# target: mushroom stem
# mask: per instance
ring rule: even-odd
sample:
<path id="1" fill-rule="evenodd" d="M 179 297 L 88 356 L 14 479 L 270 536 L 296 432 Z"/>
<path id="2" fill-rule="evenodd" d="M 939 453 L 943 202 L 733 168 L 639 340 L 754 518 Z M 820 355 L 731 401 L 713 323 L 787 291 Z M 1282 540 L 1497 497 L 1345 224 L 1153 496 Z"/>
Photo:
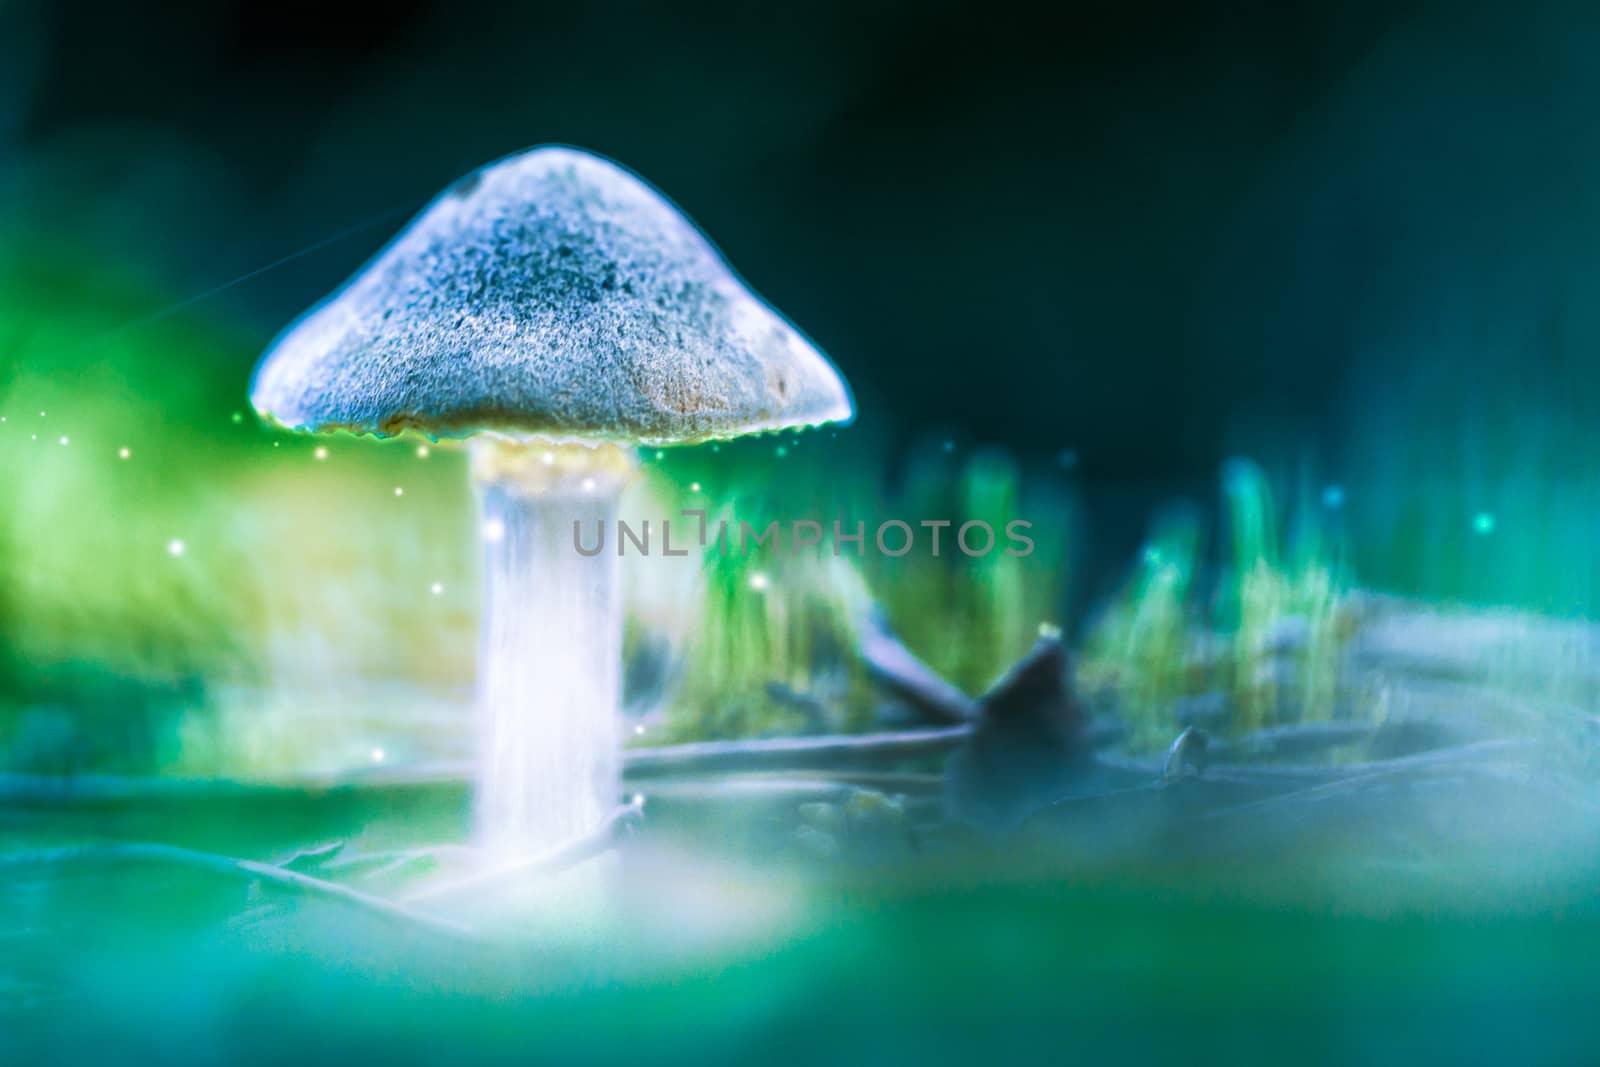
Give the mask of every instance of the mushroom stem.
<path id="1" fill-rule="evenodd" d="M 478 844 L 488 851 L 518 854 L 559 845 L 592 830 L 610 814 L 620 789 L 620 727 L 622 612 L 614 527 L 620 490 L 638 462 L 632 452 L 610 445 L 558 444 L 479 438 L 472 443 L 472 470 L 480 506 L 484 557 L 475 825 Z"/>

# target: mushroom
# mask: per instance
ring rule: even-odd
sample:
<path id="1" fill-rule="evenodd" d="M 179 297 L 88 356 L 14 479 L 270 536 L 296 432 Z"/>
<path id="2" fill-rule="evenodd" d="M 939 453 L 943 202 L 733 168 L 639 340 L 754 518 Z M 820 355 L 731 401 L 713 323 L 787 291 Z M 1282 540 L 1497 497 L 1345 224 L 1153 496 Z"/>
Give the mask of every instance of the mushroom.
<path id="1" fill-rule="evenodd" d="M 595 524 L 613 528 L 619 493 L 638 463 L 635 447 L 685 444 L 852 419 L 850 390 L 823 354 L 745 285 L 695 225 L 642 179 L 611 162 L 574 148 L 533 148 L 481 168 L 452 185 L 344 285 L 289 326 L 267 349 L 255 373 L 251 402 L 262 416 L 294 430 L 385 435 L 414 431 L 433 439 L 467 439 L 482 521 L 484 576 L 478 694 L 480 722 L 475 822 L 479 844 L 504 851 L 558 844 L 599 824 L 618 800 L 620 785 L 619 717 L 622 613 L 615 542 L 593 556 L 576 550 L 579 526 L 585 551 L 594 548 Z"/>

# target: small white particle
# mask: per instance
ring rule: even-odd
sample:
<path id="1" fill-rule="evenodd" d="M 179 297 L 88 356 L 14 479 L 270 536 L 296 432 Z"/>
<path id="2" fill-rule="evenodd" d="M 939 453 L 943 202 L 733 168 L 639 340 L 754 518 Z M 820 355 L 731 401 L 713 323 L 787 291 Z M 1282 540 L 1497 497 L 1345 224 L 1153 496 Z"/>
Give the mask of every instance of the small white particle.
<path id="1" fill-rule="evenodd" d="M 169 542 L 167 546 L 167 551 L 170 556 L 177 557 L 184 555 L 186 548 L 185 544 L 182 540 L 174 539 Z"/>
<path id="2" fill-rule="evenodd" d="M 371 758 L 374 763 L 381 763 L 385 758 L 385 754 L 384 749 L 380 747 L 372 748 L 371 754 Z"/>
<path id="3" fill-rule="evenodd" d="M 643 736 L 646 731 L 646 727 L 641 724 L 634 726 L 634 732 L 636 736 Z"/>
<path id="4" fill-rule="evenodd" d="M 701 491 L 701 484 L 698 482 L 692 482 L 689 488 L 691 492 L 698 493 Z"/>
<path id="5" fill-rule="evenodd" d="M 582 488 L 587 492 L 591 492 L 595 490 L 596 484 L 594 478 L 585 478 L 582 484 Z"/>
<path id="6" fill-rule="evenodd" d="M 767 575 L 762 572 L 758 572 L 751 575 L 749 582 L 750 589 L 760 592 L 766 591 L 770 585 L 770 581 Z"/>
<path id="7" fill-rule="evenodd" d="M 328 455 L 328 451 L 325 447 L 319 446 L 314 450 L 314 458 L 319 461 L 327 460 Z"/>
<path id="8" fill-rule="evenodd" d="M 484 521 L 481 528 L 482 539 L 491 543 L 497 543 L 503 540 L 506 532 L 504 521 L 498 518 L 491 518 Z"/>
<path id="9" fill-rule="evenodd" d="M 440 582 L 433 582 L 430 588 L 430 592 L 434 595 L 441 595 L 444 591 L 444 585 Z"/>
<path id="10" fill-rule="evenodd" d="M 59 438 L 59 444 L 62 446 L 66 446 L 70 444 L 70 440 L 68 436 L 63 435 L 63 436 Z"/>
<path id="11" fill-rule="evenodd" d="M 404 495 L 403 487 L 396 486 L 394 490 L 394 494 L 396 497 L 400 497 Z"/>
<path id="12" fill-rule="evenodd" d="M 555 461 L 555 456 L 553 452 L 547 451 L 542 454 L 542 460 L 545 466 L 553 465 Z"/>
<path id="13" fill-rule="evenodd" d="M 419 445 L 416 450 L 416 454 L 418 458 L 426 458 L 431 454 L 427 445 Z"/>
<path id="14" fill-rule="evenodd" d="M 127 447 L 123 447 L 119 449 L 118 455 L 120 459 L 125 460 L 129 459 L 131 456 L 131 449 Z"/>

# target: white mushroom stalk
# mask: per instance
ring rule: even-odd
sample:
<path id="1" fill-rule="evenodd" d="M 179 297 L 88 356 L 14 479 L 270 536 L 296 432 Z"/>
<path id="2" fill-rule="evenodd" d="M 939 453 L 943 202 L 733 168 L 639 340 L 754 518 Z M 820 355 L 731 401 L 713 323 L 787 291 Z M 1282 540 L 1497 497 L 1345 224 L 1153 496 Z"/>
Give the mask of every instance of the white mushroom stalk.
<path id="1" fill-rule="evenodd" d="M 478 765 L 475 834 L 480 847 L 504 856 L 534 852 L 580 836 L 600 823 L 615 807 L 621 788 L 620 709 L 623 613 L 618 558 L 614 545 L 600 541 L 615 523 L 619 493 L 638 461 L 632 452 L 615 446 L 560 445 L 479 437 L 472 444 L 472 474 L 479 502 L 483 548 L 483 594 L 478 686 Z M 584 551 L 576 549 L 574 524 L 582 531 Z"/>

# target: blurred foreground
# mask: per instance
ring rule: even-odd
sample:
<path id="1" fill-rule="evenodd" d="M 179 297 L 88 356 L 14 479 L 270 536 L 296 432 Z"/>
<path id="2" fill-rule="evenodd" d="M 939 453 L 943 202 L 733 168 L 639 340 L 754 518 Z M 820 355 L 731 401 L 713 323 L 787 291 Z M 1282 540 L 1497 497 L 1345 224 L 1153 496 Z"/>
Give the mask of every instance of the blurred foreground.
<path id="1" fill-rule="evenodd" d="M 462 770 L 416 767 L 275 785 L 105 776 L 0 778 L 1 1053 L 62 1063 L 97 1058 L 110 1040 L 124 1061 L 180 1057 L 245 1062 L 357 1057 L 410 1062 L 550 1056 L 600 1062 L 816 1061 L 957 1062 L 988 1054 L 1166 1062 L 1177 1056 L 1245 1062 L 1414 1062 L 1424 1055 L 1463 1061 L 1570 1062 L 1600 1040 L 1589 1002 L 1600 913 L 1592 890 L 1600 831 L 1594 720 L 1571 705 L 1529 693 L 1528 678 L 1587 657 L 1596 632 L 1512 615 L 1451 613 L 1370 598 L 1347 636 L 1344 688 L 1365 693 L 1382 715 L 1309 720 L 1214 736 L 1197 751 L 1192 729 L 1166 758 L 1118 755 L 1128 733 L 1075 695 L 1060 643 L 1047 637 L 958 723 L 860 735 L 667 746 L 633 752 L 616 816 L 584 841 L 504 867 L 467 850 L 468 783 Z M 922 675 L 880 663 L 879 684 L 953 713 Z M 1214 700 L 1183 705 L 1196 721 L 1225 712 Z M 1300 645 L 1283 634 L 1273 656 L 1292 659 Z"/>

